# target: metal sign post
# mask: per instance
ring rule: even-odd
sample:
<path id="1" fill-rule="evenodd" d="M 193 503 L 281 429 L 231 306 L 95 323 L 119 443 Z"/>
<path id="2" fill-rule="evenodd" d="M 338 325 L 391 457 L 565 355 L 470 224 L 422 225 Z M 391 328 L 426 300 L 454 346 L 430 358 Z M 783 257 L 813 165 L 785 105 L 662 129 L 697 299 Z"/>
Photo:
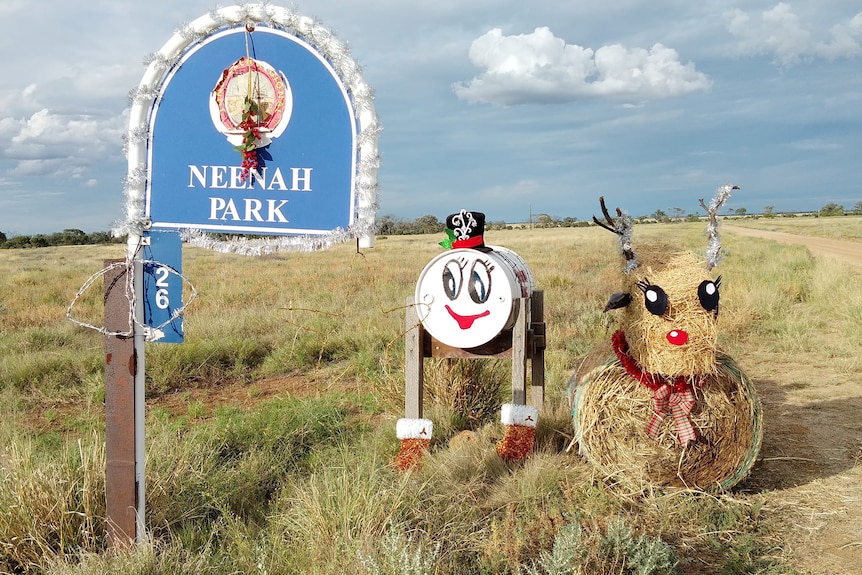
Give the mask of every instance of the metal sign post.
<path id="1" fill-rule="evenodd" d="M 145 340 L 144 326 L 136 321 L 133 326 L 134 334 L 134 355 L 135 363 L 134 386 L 134 435 L 136 502 L 136 541 L 139 545 L 146 538 L 145 517 L 146 502 L 145 495 L 145 356 L 144 348 Z M 134 302 L 135 310 L 134 317 L 144 318 L 144 298 L 140 297 L 143 292 L 143 265 L 139 258 L 127 260 L 133 262 L 134 278 L 134 292 L 137 296 Z M 139 239 L 129 235 L 129 248 L 131 252 L 131 241 Z"/>

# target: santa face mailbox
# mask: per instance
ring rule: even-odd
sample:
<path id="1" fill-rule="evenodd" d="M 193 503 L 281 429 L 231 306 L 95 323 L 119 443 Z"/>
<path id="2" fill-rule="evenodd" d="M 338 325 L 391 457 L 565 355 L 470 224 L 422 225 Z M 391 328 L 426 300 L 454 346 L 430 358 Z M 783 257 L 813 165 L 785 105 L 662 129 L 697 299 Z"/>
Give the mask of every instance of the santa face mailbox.
<path id="1" fill-rule="evenodd" d="M 422 419 L 422 357 L 500 357 L 504 352 L 513 358 L 513 403 L 502 405 L 501 419 L 506 428 L 506 436 L 497 446 L 498 455 L 509 460 L 521 460 L 532 451 L 537 413 L 536 407 L 525 405 L 524 370 L 528 349 L 537 350 L 534 340 L 527 343 L 528 334 L 533 336 L 530 301 L 534 294 L 533 274 L 524 260 L 512 250 L 483 244 L 485 214 L 462 210 L 446 219 L 448 238 L 440 244 L 448 250 L 433 258 L 421 272 L 415 291 L 412 309 L 418 320 L 417 346 L 406 345 L 408 350 L 415 348 L 417 357 L 412 357 L 408 351 L 408 367 L 414 359 L 414 369 L 407 369 L 406 417 L 398 421 L 396 432 L 403 445 L 395 461 L 401 470 L 416 466 L 423 452 L 429 448 L 433 425 L 430 420 Z M 543 350 L 544 324 L 541 325 Z M 521 329 L 515 329 L 520 320 Z"/>
<path id="2" fill-rule="evenodd" d="M 489 342 L 504 330 L 512 327 L 517 317 L 518 309 L 515 304 L 519 298 L 527 298 L 532 294 L 534 285 L 532 273 L 523 259 L 511 250 L 495 246 L 483 249 L 469 248 L 455 248 L 436 257 L 427 264 L 420 276 L 414 298 L 422 325 L 431 335 L 444 344 L 459 348 L 473 348 Z"/>

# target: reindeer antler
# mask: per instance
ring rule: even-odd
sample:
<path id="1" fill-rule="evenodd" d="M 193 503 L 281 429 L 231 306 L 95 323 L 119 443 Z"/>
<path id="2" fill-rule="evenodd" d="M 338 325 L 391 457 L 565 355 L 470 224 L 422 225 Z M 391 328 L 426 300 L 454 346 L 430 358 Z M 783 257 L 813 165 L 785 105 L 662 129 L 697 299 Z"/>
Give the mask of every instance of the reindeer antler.
<path id="1" fill-rule="evenodd" d="M 631 245 L 631 238 L 633 230 L 633 220 L 627 213 L 623 212 L 620 208 L 616 208 L 617 219 L 612 218 L 605 204 L 604 197 L 600 196 L 600 205 L 607 224 L 602 222 L 593 215 L 593 221 L 601 227 L 619 236 L 620 249 L 626 260 L 626 265 L 624 269 L 624 273 L 628 274 L 639 265 L 636 257 Z"/>
<path id="2" fill-rule="evenodd" d="M 701 206 L 706 210 L 709 220 L 707 231 L 710 239 L 707 251 L 707 269 L 708 271 L 715 267 L 719 263 L 721 246 L 718 230 L 720 224 L 717 217 L 718 211 L 727 201 L 730 197 L 732 190 L 740 189 L 739 186 L 727 184 L 719 187 L 714 198 L 711 201 L 708 207 L 702 198 L 699 201 Z"/>

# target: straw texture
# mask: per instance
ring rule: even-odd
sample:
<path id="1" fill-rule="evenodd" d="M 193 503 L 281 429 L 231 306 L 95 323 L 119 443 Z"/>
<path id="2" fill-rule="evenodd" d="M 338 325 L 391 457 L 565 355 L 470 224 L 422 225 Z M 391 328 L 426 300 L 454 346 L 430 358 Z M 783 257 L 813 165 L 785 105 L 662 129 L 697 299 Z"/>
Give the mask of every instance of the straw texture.
<path id="1" fill-rule="evenodd" d="M 716 371 L 715 352 L 717 339 L 716 314 L 706 310 L 701 305 L 697 296 L 699 284 L 705 280 L 714 280 L 706 271 L 702 262 L 689 252 L 662 254 L 643 249 L 643 264 L 627 278 L 626 290 L 633 295 L 635 301 L 623 310 L 620 322 L 625 333 L 633 355 L 645 371 L 671 376 L 687 376 L 712 373 Z M 668 295 L 668 310 L 660 317 L 647 312 L 643 304 L 643 296 L 637 286 L 638 282 L 659 285 Z M 671 329 L 684 329 L 688 335 L 688 343 L 682 346 L 670 345 L 665 337 Z"/>
<path id="2" fill-rule="evenodd" d="M 732 358 L 718 351 L 714 371 L 705 377 L 703 385 L 695 389 L 696 401 L 689 417 L 697 433 L 698 441 L 684 448 L 679 443 L 673 418 L 666 417 L 655 440 L 646 435 L 646 427 L 653 414 L 652 391 L 628 375 L 608 345 L 598 348 L 586 359 L 570 382 L 569 391 L 574 426 L 580 454 L 599 469 L 605 476 L 637 490 L 649 490 L 655 488 L 690 488 L 713 492 L 728 490 L 745 478 L 754 464 L 762 442 L 762 408 L 754 387 Z"/>

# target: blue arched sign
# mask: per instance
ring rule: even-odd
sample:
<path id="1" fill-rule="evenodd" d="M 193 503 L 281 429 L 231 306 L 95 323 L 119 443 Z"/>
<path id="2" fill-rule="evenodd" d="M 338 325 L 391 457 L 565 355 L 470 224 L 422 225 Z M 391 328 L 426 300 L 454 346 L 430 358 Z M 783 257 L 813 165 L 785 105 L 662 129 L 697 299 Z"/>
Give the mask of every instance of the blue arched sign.
<path id="1" fill-rule="evenodd" d="M 138 237 L 148 229 L 183 230 L 186 240 L 213 247 L 200 233 L 216 232 L 233 236 L 300 236 L 268 243 L 263 250 L 248 249 L 247 243 L 233 251 L 254 254 L 284 247 L 314 249 L 352 238 L 373 246 L 378 161 L 377 142 L 378 127 L 371 92 L 346 47 L 318 23 L 291 10 L 267 4 L 248 4 L 221 8 L 190 23 L 153 55 L 138 90 L 133 95 L 129 135 L 129 170 L 126 182 L 127 216 L 122 231 Z M 220 244 L 216 249 L 232 250 Z"/>
<path id="2" fill-rule="evenodd" d="M 188 51 L 166 80 L 153 110 L 149 183 L 145 211 L 156 228 L 196 228 L 207 231 L 258 234 L 321 234 L 353 224 L 357 123 L 347 91 L 329 64 L 304 41 L 281 30 L 257 27 L 251 31 L 241 27 L 214 34 Z M 255 140 L 247 151 L 242 145 L 245 136 Z M 253 122 L 243 126 L 243 114 Z"/>

